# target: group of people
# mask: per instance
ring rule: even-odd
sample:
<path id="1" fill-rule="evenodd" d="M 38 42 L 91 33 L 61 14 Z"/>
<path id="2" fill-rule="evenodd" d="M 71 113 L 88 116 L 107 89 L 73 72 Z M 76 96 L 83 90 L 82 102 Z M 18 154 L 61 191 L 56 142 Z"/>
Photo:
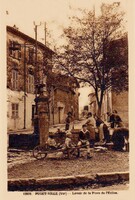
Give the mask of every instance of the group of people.
<path id="1" fill-rule="evenodd" d="M 94 115 L 90 112 L 88 113 L 87 118 L 87 123 L 86 121 L 87 128 L 90 133 L 90 136 L 91 144 L 94 144 L 94 142 L 98 137 L 98 140 L 108 142 L 110 141 L 110 136 L 112 135 L 115 128 L 123 127 L 123 124 L 121 118 L 116 110 L 113 110 L 113 112 L 107 112 L 107 123 L 106 123 L 100 118 L 96 115 Z M 67 116 L 65 123 L 65 131 L 69 130 L 70 128 L 70 124 L 72 120 L 72 116 L 71 113 L 68 113 Z"/>
<path id="2" fill-rule="evenodd" d="M 90 142 L 93 147 L 95 142 L 96 141 L 100 141 L 106 143 L 110 141 L 110 135 L 108 127 L 104 121 L 102 119 L 95 115 L 93 116 L 91 112 L 89 112 L 88 115 L 87 120 L 85 124 L 87 125 L 87 130 L 89 131 L 90 137 Z"/>
<path id="3" fill-rule="evenodd" d="M 96 140 L 96 135 L 98 135 L 99 142 L 100 141 L 101 141 L 105 143 L 112 141 L 115 143 L 116 140 L 117 145 L 119 148 L 123 148 L 124 141 L 124 137 L 128 138 L 127 129 L 124 129 L 123 127 L 123 131 L 118 127 L 122 127 L 122 121 L 116 110 L 115 110 L 111 113 L 107 113 L 108 118 L 109 128 L 106 124 L 106 123 L 97 116 L 93 116 L 91 112 L 89 112 L 87 118 L 86 122 L 82 125 L 82 128 L 78 136 L 78 144 L 77 142 L 78 150 L 78 158 L 80 155 L 80 148 L 78 147 L 85 146 L 87 149 L 87 159 L 88 159 L 92 158 L 90 150 L 90 145 L 94 147 L 94 144 Z M 66 149 L 68 149 L 75 145 L 72 139 L 72 134 L 69 130 L 70 123 L 71 117 L 69 114 L 66 120 L 66 124 L 65 128 L 66 136 L 64 144 L 61 147 L 61 148 Z M 57 144 L 54 138 L 49 137 L 47 143 L 48 141 L 49 146 L 52 146 L 53 148 L 57 148 L 61 145 L 59 144 Z M 113 130 L 114 134 L 111 135 L 110 133 L 110 129 Z M 119 143 L 117 142 L 120 141 Z"/>
<path id="4" fill-rule="evenodd" d="M 87 131 L 87 126 L 85 123 L 83 126 L 82 124 L 82 129 L 79 134 L 78 142 L 77 147 L 78 145 L 78 155 L 76 156 L 80 157 L 80 147 L 85 146 L 87 149 L 87 159 L 93 158 L 92 157 L 90 153 L 90 134 L 88 130 Z M 53 135 L 51 135 L 48 137 L 47 144 L 53 149 L 61 148 L 63 150 L 67 150 L 75 146 L 75 145 L 72 138 L 72 134 L 68 129 L 66 132 L 66 137 L 64 142 L 61 146 L 58 142 L 58 145 L 55 140 Z"/>
<path id="5" fill-rule="evenodd" d="M 100 141 L 104 141 L 103 140 L 107 142 L 109 141 L 109 131 L 107 126 L 100 118 L 95 115 L 93 117 L 93 115 L 90 111 L 87 116 L 87 120 L 85 124 L 90 134 L 90 140 L 92 145 L 94 145 L 95 139 L 96 141 L 97 133 L 99 133 L 99 137 Z M 72 116 L 69 114 L 68 113 L 66 120 L 65 127 L 65 131 L 69 130 L 70 128 L 70 124 L 72 120 Z"/>

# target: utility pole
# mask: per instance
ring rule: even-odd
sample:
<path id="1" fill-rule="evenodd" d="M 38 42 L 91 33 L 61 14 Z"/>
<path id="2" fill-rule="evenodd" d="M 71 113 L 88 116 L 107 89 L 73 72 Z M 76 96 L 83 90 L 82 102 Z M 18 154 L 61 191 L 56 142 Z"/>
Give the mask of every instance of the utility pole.
<path id="1" fill-rule="evenodd" d="M 37 30 L 38 26 L 41 26 L 41 21 L 39 25 L 35 24 L 35 21 L 34 24 L 35 28 L 34 26 L 35 36 L 35 86 L 39 85 L 38 84 L 39 79 L 38 81 L 39 76 L 38 78 L 39 66 L 37 64 L 37 53 L 38 55 L 37 48 L 38 50 L 37 45 Z M 36 98 L 37 96 L 37 90 L 36 92 Z"/>
<path id="2" fill-rule="evenodd" d="M 24 129 L 26 129 L 26 46 L 24 43 Z"/>
<path id="3" fill-rule="evenodd" d="M 37 97 L 38 89 L 39 79 L 38 74 L 39 76 L 38 72 L 39 74 L 39 66 L 37 64 L 37 30 L 38 26 L 41 26 L 41 21 L 39 25 L 35 24 L 35 21 L 34 23 L 35 28 L 34 26 L 35 36 L 35 82 L 34 80 L 35 84 L 35 99 Z M 36 113 L 35 113 L 37 116 L 37 102 L 36 105 Z"/>

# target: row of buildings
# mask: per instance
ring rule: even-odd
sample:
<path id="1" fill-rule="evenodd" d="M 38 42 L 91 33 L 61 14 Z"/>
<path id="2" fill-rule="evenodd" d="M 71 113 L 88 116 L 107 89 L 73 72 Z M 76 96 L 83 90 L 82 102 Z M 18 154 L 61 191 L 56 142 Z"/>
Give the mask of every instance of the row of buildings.
<path id="1" fill-rule="evenodd" d="M 73 112 L 74 119 L 78 119 L 79 115 L 79 107 L 78 98 L 79 96 L 77 83 L 71 78 L 60 74 L 52 72 L 52 61 L 54 52 L 43 44 L 39 42 L 18 30 L 18 28 L 14 26 L 14 27 L 7 26 L 7 106 L 7 110 L 8 132 L 12 131 L 23 130 L 21 129 L 33 130 L 33 123 L 35 112 L 35 102 L 34 100 L 39 91 L 38 92 L 40 85 L 44 83 L 47 87 L 49 98 L 49 115 L 50 125 L 55 124 L 64 123 L 68 112 Z"/>

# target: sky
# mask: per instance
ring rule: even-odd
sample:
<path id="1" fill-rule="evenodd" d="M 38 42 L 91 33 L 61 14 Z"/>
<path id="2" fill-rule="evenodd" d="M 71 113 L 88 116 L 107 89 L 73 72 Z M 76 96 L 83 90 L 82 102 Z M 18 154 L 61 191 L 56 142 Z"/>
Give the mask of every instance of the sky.
<path id="1" fill-rule="evenodd" d="M 98 14 L 99 10 L 99 9 L 102 2 L 106 2 L 111 3 L 117 0 L 3 0 L 5 9 L 7 11 L 6 18 L 5 20 L 7 25 L 9 25 L 13 26 L 14 24 L 18 27 L 20 31 L 24 32 L 32 37 L 34 37 L 34 26 L 33 22 L 35 22 L 38 26 L 42 21 L 42 25 L 38 27 L 38 40 L 44 42 L 41 38 L 44 38 L 44 22 L 46 22 L 48 31 L 52 34 L 52 38 L 56 41 L 60 43 L 61 39 L 61 35 L 63 30 L 63 27 L 70 25 L 69 16 L 75 15 L 79 15 L 78 8 L 90 9 L 91 10 L 95 5 L 95 9 Z M 125 0 L 120 0 L 122 4 L 121 6 L 125 11 L 127 7 L 125 2 L 128 2 Z"/>
<path id="2" fill-rule="evenodd" d="M 55 43 L 61 45 L 63 42 L 61 35 L 63 31 L 63 27 L 70 25 L 70 23 L 69 16 L 78 15 L 79 15 L 78 8 L 87 9 L 93 9 L 95 6 L 95 10 L 98 15 L 99 12 L 101 3 L 110 3 L 117 2 L 117 1 L 121 2 L 121 9 L 125 11 L 127 11 L 127 0 L 2 0 L 3 9 L 5 13 L 5 24 L 11 26 L 15 25 L 18 27 L 20 31 L 34 38 L 35 37 L 34 28 L 34 21 L 37 26 L 41 21 L 42 25 L 38 26 L 38 40 L 44 43 L 44 22 L 46 22 L 46 26 L 48 31 L 51 33 L 53 40 L 50 41 L 52 44 L 51 48 L 53 49 Z M 88 95 L 90 91 L 89 91 L 87 87 L 86 88 L 80 89 L 80 105 L 81 109 L 84 105 L 88 104 Z M 47 41 L 49 41 L 49 37 L 47 35 Z M 55 42 L 52 41 L 54 40 Z"/>

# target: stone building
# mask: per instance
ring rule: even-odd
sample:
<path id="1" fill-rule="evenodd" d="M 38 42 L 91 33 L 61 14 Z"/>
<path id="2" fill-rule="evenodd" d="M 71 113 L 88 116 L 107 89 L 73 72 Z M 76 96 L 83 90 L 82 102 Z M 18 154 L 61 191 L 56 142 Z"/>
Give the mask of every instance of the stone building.
<path id="1" fill-rule="evenodd" d="M 73 116 L 73 120 L 75 120 L 79 119 L 79 101 L 78 103 L 79 97 L 78 88 L 79 86 L 72 78 L 64 75 L 53 73 L 51 73 L 51 78 L 50 76 L 51 81 L 50 86 L 50 105 L 49 103 L 50 109 L 50 124 L 56 124 L 65 123 L 65 120 L 68 112 L 71 112 Z"/>
<path id="2" fill-rule="evenodd" d="M 8 106 L 7 113 L 7 120 L 8 124 L 7 126 L 9 131 L 13 130 L 26 129 L 33 129 L 33 120 L 35 109 L 35 101 L 34 103 L 35 95 L 35 85 L 37 86 L 43 82 L 45 79 L 44 69 L 48 68 L 52 69 L 51 62 L 53 51 L 41 43 L 37 41 L 37 53 L 36 55 L 35 40 L 27 35 L 21 32 L 15 27 L 7 26 L 7 108 Z M 35 57 L 37 54 L 37 60 L 35 64 Z M 38 93 L 38 86 L 37 88 L 36 93 Z M 48 63 L 44 63 L 47 59 Z"/>
<path id="3" fill-rule="evenodd" d="M 78 87 L 75 83 L 71 78 L 56 74 L 52 73 L 52 60 L 54 52 L 43 44 L 37 41 L 37 54 L 36 53 L 36 41 L 32 38 L 18 30 L 16 27 L 7 26 L 7 122 L 8 132 L 13 131 L 25 129 L 29 130 L 33 130 L 33 122 L 35 111 L 35 103 L 34 98 L 38 95 L 40 84 L 45 83 L 47 86 L 49 98 L 49 110 L 50 124 L 64 123 L 66 116 L 67 112 L 72 111 L 75 119 L 78 119 L 78 112 L 79 108 L 78 101 Z M 36 55 L 38 56 L 36 60 Z"/>

